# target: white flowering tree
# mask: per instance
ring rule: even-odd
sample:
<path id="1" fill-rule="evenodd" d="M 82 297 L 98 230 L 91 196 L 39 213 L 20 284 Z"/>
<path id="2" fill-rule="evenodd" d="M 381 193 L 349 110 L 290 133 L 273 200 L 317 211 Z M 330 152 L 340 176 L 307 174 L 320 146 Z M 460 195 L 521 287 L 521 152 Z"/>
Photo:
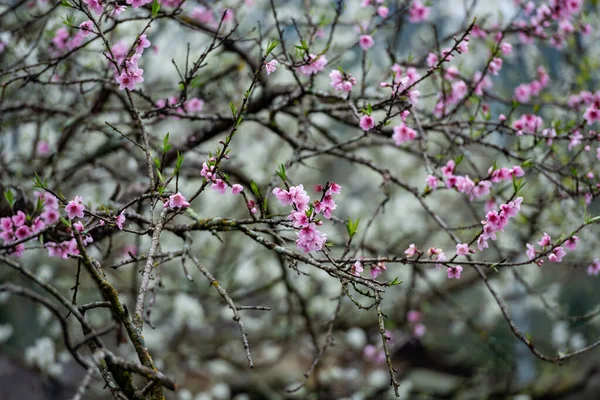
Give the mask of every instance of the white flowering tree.
<path id="1" fill-rule="evenodd" d="M 50 382 L 69 398 L 161 399 L 348 398 L 482 398 L 584 396 L 597 366 L 595 347 L 600 344 L 597 243 L 600 137 L 596 131 L 600 117 L 597 1 L 567 0 L 520 1 L 318 0 L 297 1 L 259 0 L 191 1 L 169 0 L 15 0 L 0 4 L 0 296 L 0 355 L 36 374 L 42 388 L 33 395 L 11 378 L 1 385 L 18 398 L 45 398 Z"/>

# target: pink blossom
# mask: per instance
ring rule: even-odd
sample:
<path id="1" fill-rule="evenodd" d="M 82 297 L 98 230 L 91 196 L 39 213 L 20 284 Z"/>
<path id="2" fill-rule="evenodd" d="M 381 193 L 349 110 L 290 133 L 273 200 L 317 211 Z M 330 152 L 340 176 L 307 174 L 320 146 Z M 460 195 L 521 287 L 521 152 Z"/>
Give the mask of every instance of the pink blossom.
<path id="1" fill-rule="evenodd" d="M 414 0 L 409 10 L 409 21 L 412 23 L 416 23 L 421 22 L 427 20 L 428 16 L 429 16 L 430 8 L 423 5 L 420 0 Z"/>
<path id="2" fill-rule="evenodd" d="M 168 207 L 172 209 L 179 208 L 186 208 L 190 206 L 190 204 L 183 195 L 179 192 L 169 197 Z"/>
<path id="3" fill-rule="evenodd" d="M 138 8 L 143 6 L 146 4 L 152 3 L 153 0 L 126 0 L 126 3 L 131 5 L 134 8 Z"/>
<path id="4" fill-rule="evenodd" d="M 84 213 L 85 207 L 82 203 L 81 201 L 81 197 L 77 196 L 74 200 L 69 201 L 67 205 L 65 206 L 65 210 L 67 213 L 69 219 L 79 218 L 83 218 L 84 217 Z"/>
<path id="5" fill-rule="evenodd" d="M 20 225 L 15 231 L 15 235 L 18 240 L 24 239 L 25 238 L 31 235 L 31 231 L 29 227 L 26 225 Z"/>
<path id="6" fill-rule="evenodd" d="M 274 72 L 276 71 L 276 67 L 278 63 L 278 61 L 276 60 L 272 60 L 270 61 L 265 63 L 265 68 L 267 75 L 269 75 Z"/>
<path id="7" fill-rule="evenodd" d="M 529 260 L 533 260 L 536 256 L 536 251 L 534 246 L 529 243 L 526 244 L 527 249 L 526 254 L 529 259 Z"/>
<path id="8" fill-rule="evenodd" d="M 432 175 L 428 175 L 426 179 L 426 183 L 429 188 L 433 190 L 434 190 L 437 188 L 438 184 L 438 179 L 436 176 Z"/>
<path id="9" fill-rule="evenodd" d="M 248 200 L 247 205 L 248 209 L 249 209 L 251 214 L 254 214 L 258 212 L 258 210 L 256 207 L 256 203 L 252 200 Z"/>
<path id="10" fill-rule="evenodd" d="M 0 238 L 6 243 L 10 243 L 14 241 L 15 239 L 14 234 L 11 229 L 8 231 L 4 231 L 0 232 Z"/>
<path id="11" fill-rule="evenodd" d="M 59 50 L 63 50 L 67 48 L 68 38 L 69 40 L 69 34 L 66 28 L 65 27 L 61 27 L 61 28 L 57 30 L 53 39 L 52 40 L 53 45 Z"/>
<path id="12" fill-rule="evenodd" d="M 482 234 L 482 235 L 479 236 L 477 242 L 478 249 L 482 252 L 484 248 L 489 248 L 489 247 L 486 236 Z"/>
<path id="13" fill-rule="evenodd" d="M 463 272 L 463 267 L 459 265 L 454 265 L 456 266 L 447 267 L 447 275 L 448 279 L 457 279 L 457 280 L 461 278 L 462 270 Z"/>
<path id="14" fill-rule="evenodd" d="M 19 244 L 13 248 L 8 250 L 8 254 L 12 255 L 18 258 L 22 256 L 25 250 L 25 248 L 24 244 Z"/>
<path id="15" fill-rule="evenodd" d="M 119 87 L 120 90 L 128 89 L 129 90 L 134 90 L 135 88 L 135 81 L 127 72 L 123 71 L 120 76 L 116 79 L 120 86 Z"/>
<path id="16" fill-rule="evenodd" d="M 469 245 L 466 243 L 462 243 L 464 244 L 457 244 L 456 247 L 456 255 L 467 255 L 474 252 L 470 249 L 469 250 Z"/>
<path id="17" fill-rule="evenodd" d="M 511 177 L 520 177 L 524 176 L 524 171 L 521 166 L 514 166 L 508 170 L 508 175 Z"/>
<path id="18" fill-rule="evenodd" d="M 581 26 L 581 31 L 580 31 L 583 36 L 588 36 L 592 33 L 592 29 L 591 25 L 586 23 Z"/>
<path id="19" fill-rule="evenodd" d="M 75 223 L 74 222 L 73 226 L 78 232 L 82 232 L 84 230 L 84 226 L 82 222 L 80 221 L 79 221 Z"/>
<path id="20" fill-rule="evenodd" d="M 579 238 L 576 236 L 570 236 L 565 242 L 565 246 L 567 249 L 572 251 L 576 249 L 577 243 L 579 242 Z"/>
<path id="21" fill-rule="evenodd" d="M 486 180 L 482 180 L 475 185 L 470 192 L 469 195 L 470 200 L 486 196 L 490 193 L 490 188 L 492 184 L 490 181 Z"/>
<path id="22" fill-rule="evenodd" d="M 410 323 L 415 323 L 420 322 L 422 315 L 419 311 L 414 310 L 410 310 L 407 314 L 407 321 Z"/>
<path id="23" fill-rule="evenodd" d="M 47 225 L 51 225 L 58 221 L 60 216 L 58 211 L 50 208 L 51 209 L 46 209 L 41 215 L 42 218 Z"/>
<path id="24" fill-rule="evenodd" d="M 343 73 L 338 70 L 332 70 L 329 76 L 331 80 L 331 85 L 334 89 L 339 91 L 350 92 L 355 84 L 356 84 L 356 80 L 353 76 L 348 73 Z"/>
<path id="25" fill-rule="evenodd" d="M 427 66 L 431 68 L 437 65 L 438 61 L 438 56 L 434 53 L 429 53 L 426 59 Z"/>
<path id="26" fill-rule="evenodd" d="M 192 18 L 204 24 L 211 24 L 215 22 L 214 15 L 212 11 L 203 6 L 198 6 L 192 10 L 191 15 Z"/>
<path id="27" fill-rule="evenodd" d="M 304 227 L 297 232 L 297 237 L 296 244 L 299 249 L 306 253 L 309 253 L 313 251 L 320 251 L 325 243 L 326 241 L 326 235 L 318 231 L 315 223 L 310 223 L 308 226 Z"/>
<path id="28" fill-rule="evenodd" d="M 117 17 L 123 13 L 127 8 L 127 7 L 123 5 L 119 5 L 115 3 L 113 5 L 114 7 L 110 14 L 112 16 Z"/>
<path id="29" fill-rule="evenodd" d="M 363 350 L 363 354 L 364 358 L 372 362 L 377 364 L 381 364 L 385 362 L 386 358 L 386 357 L 385 353 L 383 349 L 377 349 L 375 346 L 371 345 L 367 345 Z"/>
<path id="30" fill-rule="evenodd" d="M 503 64 L 503 60 L 498 57 L 496 57 L 490 61 L 488 68 L 491 74 L 495 76 L 497 76 Z"/>
<path id="31" fill-rule="evenodd" d="M 211 188 L 215 190 L 221 194 L 225 194 L 227 190 L 228 187 L 224 180 L 218 179 L 216 179 L 214 183 L 211 186 Z"/>
<path id="32" fill-rule="evenodd" d="M 561 262 L 566 253 L 562 247 L 558 246 L 552 250 L 552 254 L 548 255 L 548 260 L 551 262 Z"/>
<path id="33" fill-rule="evenodd" d="M 539 246 L 543 247 L 551 245 L 551 238 L 545 231 L 542 238 L 538 243 Z"/>
<path id="34" fill-rule="evenodd" d="M 215 179 L 215 167 L 214 165 L 210 165 L 206 162 L 204 162 L 202 166 L 202 171 L 201 169 L 200 175 L 203 177 L 208 181 L 214 181 Z"/>
<path id="35" fill-rule="evenodd" d="M 59 205 L 58 200 L 53 194 L 45 192 L 44 197 L 44 206 L 45 208 L 58 209 Z"/>
<path id="36" fill-rule="evenodd" d="M 393 128 L 393 133 L 392 137 L 394 140 L 396 145 L 398 146 L 406 142 L 412 141 L 416 139 L 417 135 L 416 131 L 409 127 L 404 123 L 399 123 L 401 124 Z"/>
<path id="37" fill-rule="evenodd" d="M 309 59 L 307 64 L 302 66 L 298 67 L 299 72 L 305 75 L 312 75 L 316 74 L 324 69 L 327 64 L 327 58 L 323 55 L 317 56 L 313 54 L 309 54 Z"/>
<path id="38" fill-rule="evenodd" d="M 338 184 L 334 182 L 330 182 L 328 188 L 326 195 L 336 194 L 340 194 L 341 192 L 342 187 Z"/>
<path id="39" fill-rule="evenodd" d="M 380 262 L 376 265 L 371 267 L 370 273 L 372 278 L 375 279 L 382 273 L 387 269 L 385 264 L 382 262 Z"/>
<path id="40" fill-rule="evenodd" d="M 416 254 L 418 250 L 416 246 L 414 244 L 410 244 L 408 248 L 404 252 L 407 257 L 411 257 L 415 255 Z"/>
<path id="41" fill-rule="evenodd" d="M 83 38 L 88 36 L 93 32 L 93 28 L 94 26 L 92 21 L 90 20 L 86 20 L 79 25 L 79 29 L 81 30 Z"/>
<path id="42" fill-rule="evenodd" d="M 444 177 L 449 177 L 454 175 L 455 167 L 455 163 L 453 160 L 449 160 L 446 165 L 441 168 Z"/>
<path id="43" fill-rule="evenodd" d="M 4 218 L 0 218 L 0 229 L 3 231 L 12 231 L 13 225 L 12 219 L 9 217 L 2 217 Z"/>
<path id="44" fill-rule="evenodd" d="M 103 10 L 103 5 L 101 0 L 83 0 L 83 1 L 88 7 L 91 10 L 95 13 L 99 15 L 102 14 Z"/>
<path id="45" fill-rule="evenodd" d="M 373 118 L 369 115 L 365 115 L 361 117 L 359 125 L 364 131 L 368 131 L 372 129 L 375 125 L 375 122 Z"/>
<path id="46" fill-rule="evenodd" d="M 451 61 L 454 57 L 454 55 L 452 53 L 452 48 L 448 47 L 441 50 L 441 59 L 444 61 Z"/>
<path id="47" fill-rule="evenodd" d="M 507 42 L 503 42 L 500 47 L 503 53 L 508 55 L 509 54 L 512 52 L 512 46 L 511 44 Z"/>
<path id="48" fill-rule="evenodd" d="M 243 190 L 244 189 L 242 185 L 238 184 L 234 184 L 232 187 L 232 192 L 234 195 L 237 194 L 241 193 Z"/>
<path id="49" fill-rule="evenodd" d="M 360 273 L 364 271 L 364 269 L 361 262 L 357 260 L 352 266 L 351 269 L 350 273 L 353 275 L 358 276 L 360 276 Z"/>
<path id="50" fill-rule="evenodd" d="M 184 106 L 185 111 L 189 113 L 198 113 L 202 111 L 204 104 L 204 100 L 197 98 L 194 97 L 189 99 L 185 102 L 183 108 Z"/>
<path id="51" fill-rule="evenodd" d="M 600 121 L 600 109 L 596 108 L 596 107 L 593 103 L 591 106 L 587 108 L 583 116 L 589 126 L 590 125 L 597 121 Z"/>
<path id="52" fill-rule="evenodd" d="M 478 25 L 474 25 L 472 30 L 471 33 L 472 37 L 477 38 L 484 38 L 487 36 L 487 32 L 479 26 Z"/>
<path id="53" fill-rule="evenodd" d="M 416 324 L 413 328 L 413 336 L 417 338 L 419 338 L 423 337 L 426 331 L 426 327 L 422 324 L 418 323 L 420 324 Z"/>
<path id="54" fill-rule="evenodd" d="M 293 226 L 297 228 L 307 227 L 310 223 L 311 222 L 309 217 L 306 212 L 299 212 L 293 211 L 288 217 L 289 220 L 290 218 L 293 222 Z"/>
<path id="55" fill-rule="evenodd" d="M 593 263 L 592 264 L 588 266 L 587 271 L 588 275 L 593 276 L 597 276 L 600 272 L 600 259 L 595 259 Z"/>
<path id="56" fill-rule="evenodd" d="M 531 97 L 531 90 L 528 84 L 520 84 L 515 88 L 514 95 L 515 99 L 521 103 L 525 103 L 529 101 Z"/>
<path id="57" fill-rule="evenodd" d="M 123 225 L 126 219 L 126 218 L 122 211 L 116 218 L 115 216 L 115 222 L 119 230 L 121 230 L 123 229 Z"/>
<path id="58" fill-rule="evenodd" d="M 46 140 L 40 140 L 37 144 L 36 149 L 36 153 L 40 155 L 41 156 L 45 156 L 49 155 L 51 150 L 49 142 Z"/>
<path id="59" fill-rule="evenodd" d="M 445 79 L 449 80 L 453 80 L 457 78 L 459 76 L 460 72 L 457 67 L 453 66 L 449 66 L 446 70 L 444 75 Z"/>
<path id="60" fill-rule="evenodd" d="M 573 147 L 577 146 L 582 143 L 581 142 L 583 138 L 583 136 L 579 130 L 576 130 L 570 137 L 568 148 L 569 152 Z"/>
<path id="61" fill-rule="evenodd" d="M 275 187 L 272 192 L 275 196 L 282 206 L 290 205 L 293 204 L 294 200 L 293 196 L 287 191 L 282 189 L 278 187 Z"/>
<path id="62" fill-rule="evenodd" d="M 36 233 L 44 229 L 46 225 L 45 224 L 45 223 L 41 217 L 36 217 L 33 222 L 31 226 L 32 232 L 35 233 Z"/>
<path id="63" fill-rule="evenodd" d="M 359 44 L 362 49 L 366 51 L 374 45 L 374 41 L 371 35 L 361 35 L 359 39 Z"/>
<path id="64" fill-rule="evenodd" d="M 381 6 L 377 8 L 377 13 L 380 17 L 385 19 L 386 18 L 388 17 L 389 11 L 388 7 L 382 6 Z"/>
<path id="65" fill-rule="evenodd" d="M 294 204 L 299 211 L 305 211 L 308 207 L 308 203 L 310 202 L 310 198 L 304 188 L 302 184 L 295 186 L 291 186 L 289 189 L 290 196 L 292 197 Z"/>
<path id="66" fill-rule="evenodd" d="M 151 42 L 147 39 L 147 35 L 143 34 L 137 39 L 135 48 L 135 52 L 138 54 L 142 54 L 145 48 L 147 48 L 151 46 Z"/>
<path id="67" fill-rule="evenodd" d="M 466 37 L 460 42 L 459 42 L 456 49 L 459 54 L 468 54 L 468 45 L 469 39 L 470 38 Z"/>

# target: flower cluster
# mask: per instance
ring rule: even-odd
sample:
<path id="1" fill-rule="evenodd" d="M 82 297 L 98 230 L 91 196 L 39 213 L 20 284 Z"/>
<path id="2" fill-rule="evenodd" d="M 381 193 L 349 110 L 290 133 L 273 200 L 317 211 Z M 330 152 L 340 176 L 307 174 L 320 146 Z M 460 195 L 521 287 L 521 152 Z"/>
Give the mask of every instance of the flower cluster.
<path id="1" fill-rule="evenodd" d="M 202 168 L 200 175 L 204 178 L 209 182 L 212 182 L 211 188 L 215 190 L 221 194 L 225 194 L 230 185 L 229 182 L 219 178 L 216 171 L 216 158 L 212 156 L 209 160 L 203 163 Z M 240 194 L 243 190 L 243 186 L 239 184 L 235 184 L 231 186 L 233 194 Z"/>
<path id="2" fill-rule="evenodd" d="M 323 55 L 318 56 L 313 54 L 309 54 L 309 59 L 307 63 L 297 68 L 299 72 L 305 75 L 312 75 L 316 74 L 324 69 L 328 62 L 326 57 Z"/>
<path id="3" fill-rule="evenodd" d="M 541 65 L 537 70 L 537 79 L 529 83 L 523 83 L 517 86 L 514 91 L 514 98 L 521 103 L 525 103 L 529 101 L 533 97 L 538 97 L 542 90 L 548 86 L 550 80 L 549 76 L 545 70 Z"/>
<path id="4" fill-rule="evenodd" d="M 372 265 L 371 267 L 370 274 L 373 279 L 375 279 L 387 269 L 385 263 L 380 261 L 376 265 Z"/>
<path id="5" fill-rule="evenodd" d="M 523 176 L 524 172 L 520 166 L 514 166 L 511 168 L 502 168 L 494 170 L 492 166 L 488 171 L 489 179 L 483 179 L 476 183 L 467 175 L 462 176 L 453 174 L 455 173 L 456 164 L 453 160 L 449 160 L 445 166 L 441 168 L 447 188 L 455 188 L 459 192 L 469 195 L 470 200 L 482 197 L 488 195 L 493 182 L 496 183 L 501 181 Z M 438 180 L 432 176 L 427 176 L 427 185 L 434 190 L 437 186 Z"/>
<path id="6" fill-rule="evenodd" d="M 350 92 L 356 83 L 356 79 L 349 73 L 345 73 L 339 70 L 333 70 L 329 75 L 331 81 L 331 85 L 336 91 Z"/>
<path id="7" fill-rule="evenodd" d="M 589 92 L 584 90 L 579 92 L 578 94 L 574 94 L 570 95 L 567 103 L 569 107 L 578 110 L 582 106 L 590 106 L 596 102 L 596 101 L 600 101 L 600 90 L 594 93 Z M 594 108 L 600 108 L 598 103 Z"/>
<path id="8" fill-rule="evenodd" d="M 405 90 L 414 85 L 421 79 L 421 76 L 414 67 L 408 67 L 405 72 L 400 65 L 394 64 L 391 68 L 393 75 L 393 81 L 391 84 L 387 82 L 381 82 L 379 86 L 384 88 L 391 87 L 393 94 L 399 94 L 404 93 Z M 408 99 L 413 105 L 417 104 L 420 94 L 419 90 L 411 90 L 408 94 Z"/>
<path id="9" fill-rule="evenodd" d="M 95 13 L 95 14 L 100 15 L 103 13 L 105 2 L 101 0 L 83 0 L 83 3 L 87 5 L 87 7 Z M 132 3 L 128 1 L 128 5 Z"/>
<path id="10" fill-rule="evenodd" d="M 413 23 L 417 23 L 422 22 L 428 19 L 430 11 L 430 8 L 425 6 L 420 0 L 414 0 L 411 5 L 409 9 L 409 22 Z"/>
<path id="11" fill-rule="evenodd" d="M 302 184 L 290 187 L 286 190 L 277 187 L 273 189 L 273 193 L 282 206 L 292 205 L 293 209 L 291 213 L 287 218 L 293 221 L 293 226 L 301 229 L 297 233 L 296 246 L 305 253 L 321 250 L 326 241 L 326 235 L 317 230 L 317 225 L 321 225 L 323 222 L 317 219 L 318 214 L 322 214 L 324 218 L 330 219 L 333 211 L 337 206 L 332 195 L 341 193 L 341 185 L 331 182 L 324 189 L 320 184 L 315 187 L 317 193 L 323 193 L 321 200 L 316 200 L 310 205 L 310 198 Z M 363 270 L 361 264 L 359 273 Z"/>
<path id="12" fill-rule="evenodd" d="M 139 68 L 138 63 L 145 48 L 149 48 L 151 44 L 145 34 L 143 34 L 136 40 L 135 47 L 135 53 L 130 57 L 125 58 L 121 62 L 115 53 L 114 54 L 122 68 L 121 73 L 115 80 L 120 84 L 119 89 L 123 91 L 126 87 L 129 90 L 134 90 L 136 85 L 144 81 L 143 74 L 144 70 Z"/>
<path id="13" fill-rule="evenodd" d="M 535 260 L 538 255 L 545 252 L 547 248 L 551 250 L 547 256 L 549 262 L 556 263 L 561 262 L 566 253 L 565 248 L 571 251 L 575 250 L 579 239 L 577 236 L 570 236 L 564 243 L 564 248 L 558 245 L 554 246 L 552 242 L 551 236 L 544 232 L 542 238 L 536 243 L 543 249 L 538 252 L 535 248 L 535 246 L 529 243 L 526 244 L 527 249 L 526 254 L 529 260 Z M 539 266 L 543 266 L 544 261 L 541 257 L 534 262 Z"/>
<path id="14" fill-rule="evenodd" d="M 87 36 L 90 33 L 83 30 L 78 30 L 72 37 L 66 27 L 61 27 L 56 31 L 54 36 L 52 40 L 52 44 L 55 51 L 59 53 L 68 50 L 72 50 L 76 48 L 81 45 L 83 41 L 83 37 Z"/>
<path id="15" fill-rule="evenodd" d="M 512 126 L 517 132 L 518 137 L 524 133 L 529 134 L 534 134 L 538 132 L 542 129 L 543 125 L 543 120 L 541 117 L 534 114 L 524 114 L 518 119 L 513 122 Z"/>
<path id="16" fill-rule="evenodd" d="M 496 232 L 503 232 L 511 217 L 515 217 L 520 210 L 523 199 L 522 197 L 518 197 L 513 200 L 508 202 L 508 203 L 500 205 L 500 211 L 495 210 L 488 211 L 486 215 L 486 220 L 482 221 L 483 229 L 482 234 L 478 237 L 477 244 L 480 251 L 488 247 L 488 240 L 490 239 L 494 241 L 497 239 Z"/>
<path id="17" fill-rule="evenodd" d="M 541 4 L 536 9 L 536 5 L 531 1 L 523 5 L 524 14 L 530 20 L 519 20 L 514 25 L 519 29 L 518 34 L 519 38 L 523 44 L 533 44 L 536 37 L 540 39 L 549 39 L 549 43 L 553 46 L 559 49 L 563 47 L 568 37 L 577 31 L 572 21 L 574 16 L 580 13 L 583 5 L 583 0 L 552 0 L 547 4 Z M 592 31 L 588 24 L 579 23 L 579 30 L 583 35 L 587 35 Z M 550 28 L 554 29 L 551 33 L 546 31 Z M 557 21 L 556 25 L 551 23 L 552 20 Z"/>

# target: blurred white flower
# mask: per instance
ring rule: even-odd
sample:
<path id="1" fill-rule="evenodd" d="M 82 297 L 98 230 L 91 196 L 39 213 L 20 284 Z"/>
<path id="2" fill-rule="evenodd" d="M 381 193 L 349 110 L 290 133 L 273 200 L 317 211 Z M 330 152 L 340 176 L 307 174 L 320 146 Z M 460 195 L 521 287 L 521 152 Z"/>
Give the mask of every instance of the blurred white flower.
<path id="1" fill-rule="evenodd" d="M 0 324 L 0 344 L 1 344 L 7 341 L 12 335 L 14 330 L 11 324 Z"/>

